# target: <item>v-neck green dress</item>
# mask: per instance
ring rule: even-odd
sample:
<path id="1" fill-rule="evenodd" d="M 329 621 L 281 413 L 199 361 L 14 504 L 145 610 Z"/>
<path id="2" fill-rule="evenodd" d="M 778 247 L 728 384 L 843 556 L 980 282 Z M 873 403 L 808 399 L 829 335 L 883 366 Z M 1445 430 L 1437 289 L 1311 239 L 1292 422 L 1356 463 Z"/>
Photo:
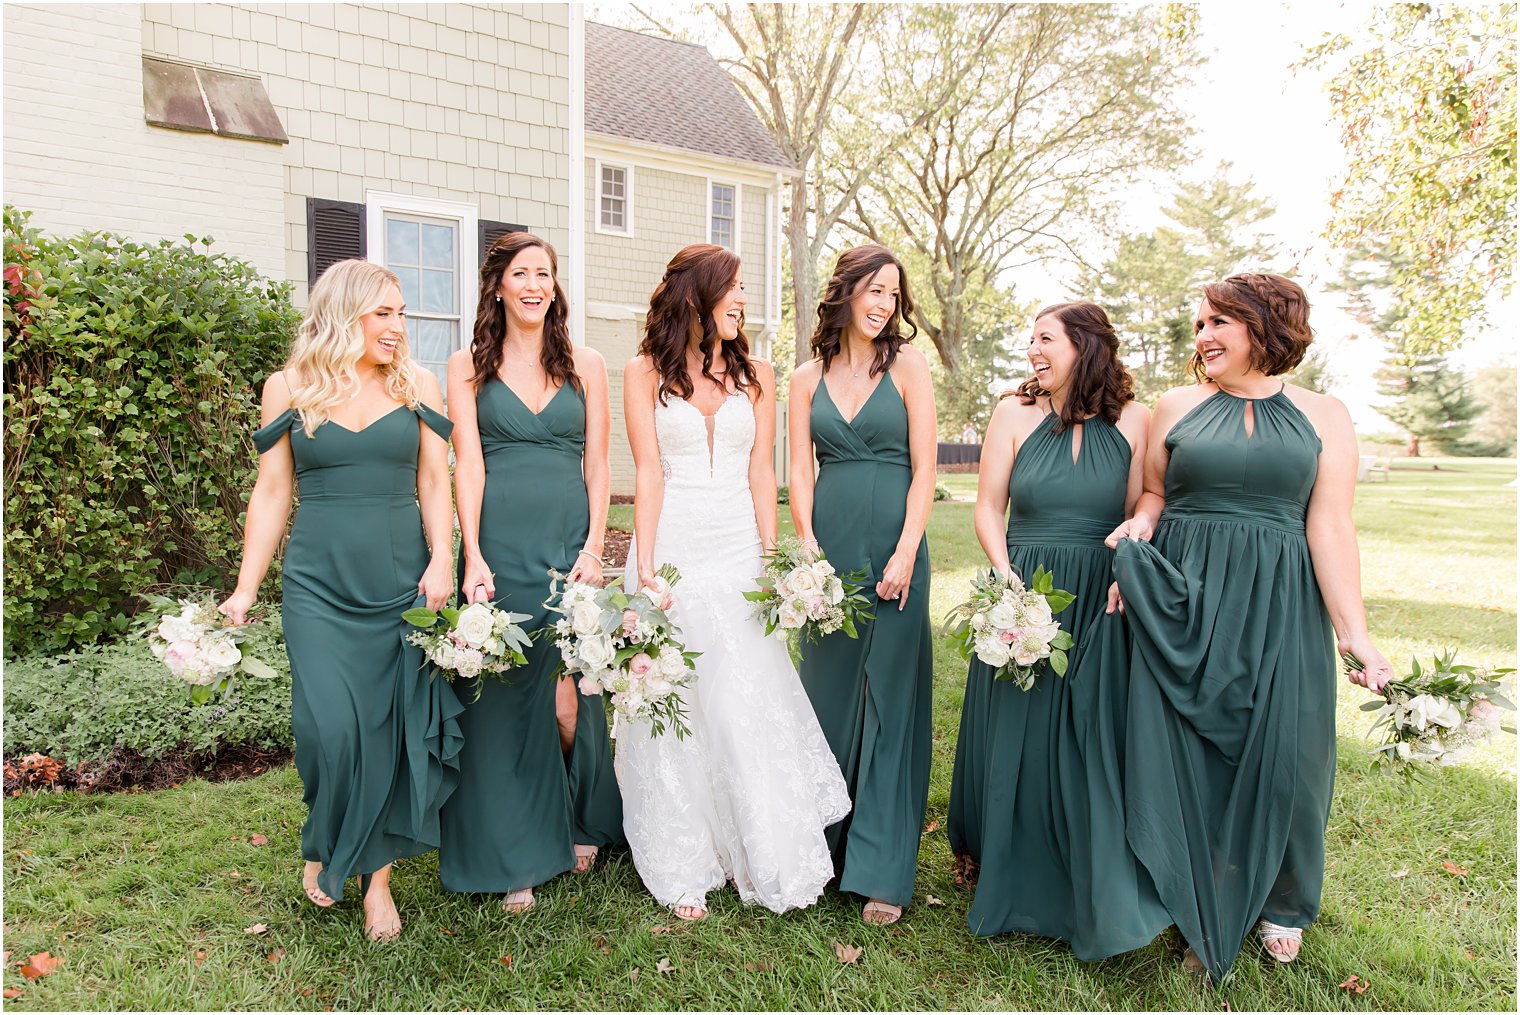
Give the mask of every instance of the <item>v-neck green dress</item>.
<path id="1" fill-rule="evenodd" d="M 1179 928 L 1217 984 L 1231 967 L 1244 937 L 1259 917 L 1287 926 L 1307 927 L 1318 914 L 1324 868 L 1323 841 L 1332 793 L 1335 762 L 1336 669 L 1333 632 L 1317 582 L 1305 534 L 1307 507 L 1316 478 L 1321 442 L 1308 418 L 1285 393 L 1252 401 L 1219 391 L 1179 420 L 1165 439 L 1170 455 L 1165 482 L 1165 506 L 1152 543 L 1121 541 L 1114 565 L 1133 635 L 1126 783 L 1129 839 Z M 1254 430 L 1246 434 L 1245 411 L 1253 404 Z"/>
<path id="2" fill-rule="evenodd" d="M 1014 931 L 1067 940 L 1078 959 L 1095 960 L 1146 945 L 1171 922 L 1125 840 L 1122 773 L 1127 695 L 1126 637 L 1120 616 L 1104 614 L 1113 554 L 1102 541 L 1123 520 L 1132 450 L 1123 433 L 1100 417 L 1084 421 L 1074 462 L 1075 427 L 1058 430 L 1059 418 L 1052 412 L 1033 430 L 1018 451 L 1009 483 L 1010 512 L 1006 539 L 1011 566 L 1028 581 L 1041 566 L 1052 573 L 1054 585 L 1077 597 L 1056 619 L 1076 641 L 1064 679 L 1046 667 L 1027 693 L 1010 681 L 993 680 L 993 668 L 973 657 L 969 665 L 951 788 L 947 829 L 952 849 L 981 867 L 967 924 L 975 935 L 990 936 Z M 1100 647 L 1118 645 L 1105 667 Z"/>
<path id="3" fill-rule="evenodd" d="M 299 491 L 299 506 L 282 563 L 283 630 L 292 672 L 292 726 L 295 738 L 295 761 L 309 814 L 302 828 L 302 857 L 324 864 L 317 883 L 334 900 L 342 899 L 344 879 L 435 848 L 439 841 L 439 809 L 457 785 L 461 741 L 458 700 L 446 680 L 434 678 L 421 649 L 404 642 L 411 629 L 400 616 L 418 600 L 417 585 L 430 559 L 417 499 L 417 464 L 423 425 L 447 440 L 453 424 L 420 403 L 415 409 L 401 406 L 357 433 L 329 420 L 308 437 L 295 410 L 288 410 L 252 436 L 261 455 L 289 436 Z"/>
<path id="4" fill-rule="evenodd" d="M 929 557 L 926 537 L 918 546 L 906 607 L 871 596 L 874 619 L 857 626 L 858 640 L 839 632 L 804 646 L 800 677 L 852 794 L 852 813 L 826 831 L 842 890 L 906 907 L 911 899 L 928 791 L 931 740 L 932 640 L 929 617 Z M 867 589 L 874 590 L 901 537 L 912 476 L 906 405 L 887 372 L 851 421 L 844 420 L 822 380 L 812 400 L 810 426 L 819 468 L 814 496 L 813 531 L 822 551 L 842 576 L 861 568 L 868 573 Z"/>
<path id="5" fill-rule="evenodd" d="M 486 677 L 476 702 L 473 682 L 459 687 L 466 709 L 460 720 L 465 737 L 460 787 L 444 808 L 439 864 L 443 888 L 457 892 L 508 892 L 533 887 L 575 866 L 572 844 L 606 845 L 623 841 L 621 800 L 611 764 L 605 697 L 580 695 L 575 739 L 569 757 L 562 753 L 555 713 L 556 672 L 560 659 L 552 640 L 541 633 L 552 616 L 543 604 L 549 593 L 551 568 L 567 575 L 586 540 L 590 508 L 583 473 L 586 415 L 584 397 L 566 383 L 536 415 L 499 379 L 491 378 L 476 395 L 476 412 L 486 474 L 478 535 L 482 553 L 495 578 L 496 606 L 531 617 L 521 625 L 535 637 L 526 666 L 505 673 L 509 683 Z"/>

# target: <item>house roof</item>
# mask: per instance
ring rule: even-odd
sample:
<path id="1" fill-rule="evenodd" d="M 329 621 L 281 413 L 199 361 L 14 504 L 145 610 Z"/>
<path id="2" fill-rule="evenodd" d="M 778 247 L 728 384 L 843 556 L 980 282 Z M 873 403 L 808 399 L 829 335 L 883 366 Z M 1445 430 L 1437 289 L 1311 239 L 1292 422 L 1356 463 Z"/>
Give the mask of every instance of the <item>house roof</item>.
<path id="1" fill-rule="evenodd" d="M 657 37 L 588 21 L 585 25 L 585 122 L 586 130 L 632 140 L 786 169 L 794 168 L 712 55 L 703 46 Z"/>

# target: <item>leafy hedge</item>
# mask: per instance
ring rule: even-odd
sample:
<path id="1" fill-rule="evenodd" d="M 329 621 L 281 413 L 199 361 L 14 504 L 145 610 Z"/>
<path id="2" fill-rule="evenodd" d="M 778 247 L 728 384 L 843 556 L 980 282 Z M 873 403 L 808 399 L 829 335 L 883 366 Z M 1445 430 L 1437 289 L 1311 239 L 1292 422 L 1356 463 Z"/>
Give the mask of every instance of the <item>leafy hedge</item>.
<path id="1" fill-rule="evenodd" d="M 6 260 L 4 310 L 4 458 L 6 654 L 86 645 L 126 631 L 137 593 L 156 583 L 226 584 L 237 569 L 244 505 L 257 463 L 249 435 L 258 421 L 257 385 L 280 364 L 298 320 L 285 283 L 267 280 L 246 262 L 204 249 L 211 239 L 143 244 L 100 232 L 65 238 L 43 236 L 27 224 L 28 214 L 6 205 L 4 216 Z"/>
<path id="2" fill-rule="evenodd" d="M 228 747 L 247 746 L 290 749 L 293 745 L 290 717 L 291 679 L 276 612 L 242 647 L 276 669 L 276 678 L 261 680 L 240 678 L 232 696 L 200 706 L 191 704 L 186 687 L 151 655 L 145 640 L 134 637 L 106 645 L 85 647 L 59 656 L 28 656 L 5 665 L 4 752 L 7 757 L 36 751 L 75 766 L 127 752 L 152 761 L 178 749 L 207 755 Z"/>

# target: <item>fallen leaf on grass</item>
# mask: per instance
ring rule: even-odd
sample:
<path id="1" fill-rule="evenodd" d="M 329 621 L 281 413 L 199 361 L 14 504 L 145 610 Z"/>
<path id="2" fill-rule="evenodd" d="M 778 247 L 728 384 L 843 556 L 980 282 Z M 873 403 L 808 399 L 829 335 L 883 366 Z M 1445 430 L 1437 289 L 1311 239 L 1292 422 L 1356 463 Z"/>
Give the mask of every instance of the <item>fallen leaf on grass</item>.
<path id="1" fill-rule="evenodd" d="M 500 963 L 507 967 L 511 967 L 513 962 L 513 956 L 509 953 L 500 957 Z"/>
<path id="2" fill-rule="evenodd" d="M 266 933 L 268 929 L 267 925 L 262 923 L 257 923 L 243 929 L 243 933 L 257 935 Z"/>
<path id="3" fill-rule="evenodd" d="M 12 987 L 8 987 L 0 992 L 0 996 L 7 998 L 17 998 L 22 997 L 24 992 L 20 988 Z"/>
<path id="4" fill-rule="evenodd" d="M 640 971 L 638 967 L 635 967 L 630 970 L 629 975 L 631 983 L 637 983 Z"/>
<path id="5" fill-rule="evenodd" d="M 937 818 L 933 818 L 929 823 L 924 830 L 924 836 L 933 833 L 938 827 L 939 822 Z"/>
<path id="6" fill-rule="evenodd" d="M 929 893 L 926 897 L 926 904 L 930 906 L 941 906 L 945 905 L 944 900 L 941 899 Z"/>
<path id="7" fill-rule="evenodd" d="M 849 964 L 855 964 L 863 952 L 863 947 L 859 947 L 846 945 L 836 940 L 834 944 L 835 955 L 840 963 Z"/>
<path id="8" fill-rule="evenodd" d="M 656 970 L 658 973 L 665 974 L 672 972 L 675 967 L 669 962 L 668 958 L 663 957 L 657 962 Z"/>
<path id="9" fill-rule="evenodd" d="M 233 869 L 228 872 L 227 876 L 231 879 L 235 880 L 241 878 L 242 876 L 241 872 L 235 869 Z"/>
<path id="10" fill-rule="evenodd" d="M 456 932 L 444 927 L 440 926 L 437 928 L 440 933 L 450 936 L 456 936 Z"/>
<path id="11" fill-rule="evenodd" d="M 1446 872 L 1456 876 L 1465 876 L 1468 872 L 1467 868 L 1459 866 L 1450 861 L 1443 861 L 1442 867 Z"/>
<path id="12" fill-rule="evenodd" d="M 32 955 L 28 963 L 20 967 L 21 974 L 29 979 L 37 979 L 44 976 L 51 975 L 62 961 L 61 957 L 55 957 L 46 951 Z"/>
<path id="13" fill-rule="evenodd" d="M 1411 872 L 1409 868 L 1405 868 L 1395 872 L 1391 876 L 1397 879 L 1407 877 Z"/>
<path id="14" fill-rule="evenodd" d="M 1222 1003 L 1221 1007 L 1221 1011 L 1228 1012 L 1233 1012 L 1233 1009 L 1228 1001 Z"/>
<path id="15" fill-rule="evenodd" d="M 745 970 L 751 972 L 763 972 L 770 971 L 774 968 L 773 964 L 761 962 L 762 963 L 746 962 L 744 966 Z"/>
<path id="16" fill-rule="evenodd" d="M 610 952 L 612 948 L 603 937 L 598 937 L 593 943 L 596 948 L 604 952 Z"/>
<path id="17" fill-rule="evenodd" d="M 254 834 L 249 839 L 250 844 L 257 847 L 266 845 L 268 840 L 266 836 L 262 834 Z"/>
<path id="18" fill-rule="evenodd" d="M 1469 949 L 1465 951 L 1467 958 L 1475 961 L 1477 957 L 1473 951 Z"/>
<path id="19" fill-rule="evenodd" d="M 655 936 L 672 933 L 673 928 L 667 925 L 655 925 L 650 928 L 650 933 Z"/>
<path id="20" fill-rule="evenodd" d="M 277 963 L 287 954 L 283 949 L 278 949 L 266 955 L 266 960 L 270 963 Z"/>
<path id="21" fill-rule="evenodd" d="M 299 992 L 303 997 L 310 996 L 314 993 L 314 988 L 310 987 L 304 987 L 299 989 Z"/>
<path id="22" fill-rule="evenodd" d="M 1358 975 L 1353 974 L 1350 978 L 1338 985 L 1341 988 L 1358 995 L 1364 994 L 1370 984 L 1366 981 L 1361 979 Z"/>
<path id="23" fill-rule="evenodd" d="M 0 958 L 0 965 L 9 966 L 10 962 L 10 958 L 12 954 L 12 950 L 5 950 L 3 954 L 3 958 Z"/>
<path id="24" fill-rule="evenodd" d="M 197 966 L 199 966 L 203 964 L 206 958 L 206 952 L 197 950 L 194 954 L 194 961 Z"/>

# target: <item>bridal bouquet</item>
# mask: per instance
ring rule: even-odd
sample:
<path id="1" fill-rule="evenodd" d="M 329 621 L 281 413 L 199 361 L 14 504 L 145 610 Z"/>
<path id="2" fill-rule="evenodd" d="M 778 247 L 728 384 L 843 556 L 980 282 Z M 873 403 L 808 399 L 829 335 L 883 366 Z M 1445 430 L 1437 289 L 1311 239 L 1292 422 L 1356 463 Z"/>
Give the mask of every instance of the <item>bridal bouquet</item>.
<path id="1" fill-rule="evenodd" d="M 404 621 L 422 630 L 411 632 L 406 639 L 409 643 L 423 648 L 427 658 L 452 682 L 459 678 L 470 679 L 489 673 L 505 683 L 504 672 L 526 663 L 525 651 L 532 642 L 519 623 L 531 619 L 529 615 L 509 612 L 481 601 L 459 609 L 448 607 L 436 612 L 419 606 L 401 614 Z M 471 702 L 478 701 L 483 689 L 483 681 L 478 681 Z"/>
<path id="2" fill-rule="evenodd" d="M 816 641 L 820 636 L 842 630 L 851 638 L 857 638 L 856 622 L 870 619 L 869 600 L 862 590 L 866 575 L 864 571 L 853 572 L 842 580 L 824 556 L 809 554 L 795 536 L 783 537 L 766 558 L 766 564 L 758 580 L 759 590 L 744 593 L 745 599 L 755 604 L 756 617 L 765 624 L 765 635 L 774 635 L 785 641 L 794 666 L 800 664 L 802 640 Z"/>
<path id="3" fill-rule="evenodd" d="M 950 631 L 951 643 L 965 660 L 973 655 L 995 669 L 994 678 L 1014 681 L 1025 692 L 1032 688 L 1041 663 L 1046 661 L 1058 676 L 1064 676 L 1068 666 L 1067 653 L 1074 643 L 1070 634 L 1061 630 L 1053 617 L 1068 607 L 1076 598 L 1071 593 L 1054 588 L 1051 574 L 1038 566 L 1031 583 L 1026 586 L 1016 571 L 1000 577 L 995 571 L 980 572 L 972 577 L 973 597 L 950 611 L 943 628 Z"/>
<path id="4" fill-rule="evenodd" d="M 1405 777 L 1421 777 L 1428 765 L 1446 766 L 1458 763 L 1471 747 L 1489 739 L 1500 728 L 1512 733 L 1514 728 L 1500 725 L 1500 709 L 1514 710 L 1515 706 L 1500 691 L 1500 678 L 1515 671 L 1511 668 L 1484 670 L 1468 665 L 1455 665 L 1455 651 L 1436 657 L 1427 671 L 1414 659 L 1410 674 L 1384 685 L 1380 698 L 1364 703 L 1360 709 L 1377 714 L 1369 736 L 1382 732 L 1384 741 L 1372 750 L 1378 762 L 1396 767 Z M 1349 669 L 1361 670 L 1364 665 L 1348 652 L 1341 657 Z"/>
<path id="5" fill-rule="evenodd" d="M 159 619 L 148 631 L 147 637 L 150 650 L 168 668 L 169 672 L 189 685 L 191 700 L 198 705 L 208 702 L 217 689 L 229 694 L 238 673 L 257 678 L 272 678 L 277 675 L 269 665 L 247 654 L 238 646 L 256 630 L 253 624 L 238 626 L 216 610 L 214 598 L 207 590 L 178 600 L 162 596 L 145 597 Z"/>
<path id="6" fill-rule="evenodd" d="M 614 737 L 618 718 L 650 721 L 652 737 L 663 734 L 668 726 L 680 740 L 689 733 L 679 689 L 696 678 L 692 663 L 699 653 L 685 650 L 679 632 L 666 613 L 673 603 L 671 588 L 679 581 L 679 572 L 669 563 L 661 568 L 655 579 L 656 588 L 628 594 L 617 584 L 601 587 L 591 583 L 567 582 L 559 589 L 563 576 L 551 570 L 551 595 L 546 607 L 562 616 L 554 625 L 555 642 L 568 672 L 579 675 L 579 690 L 588 696 L 610 691 L 615 712 Z"/>

